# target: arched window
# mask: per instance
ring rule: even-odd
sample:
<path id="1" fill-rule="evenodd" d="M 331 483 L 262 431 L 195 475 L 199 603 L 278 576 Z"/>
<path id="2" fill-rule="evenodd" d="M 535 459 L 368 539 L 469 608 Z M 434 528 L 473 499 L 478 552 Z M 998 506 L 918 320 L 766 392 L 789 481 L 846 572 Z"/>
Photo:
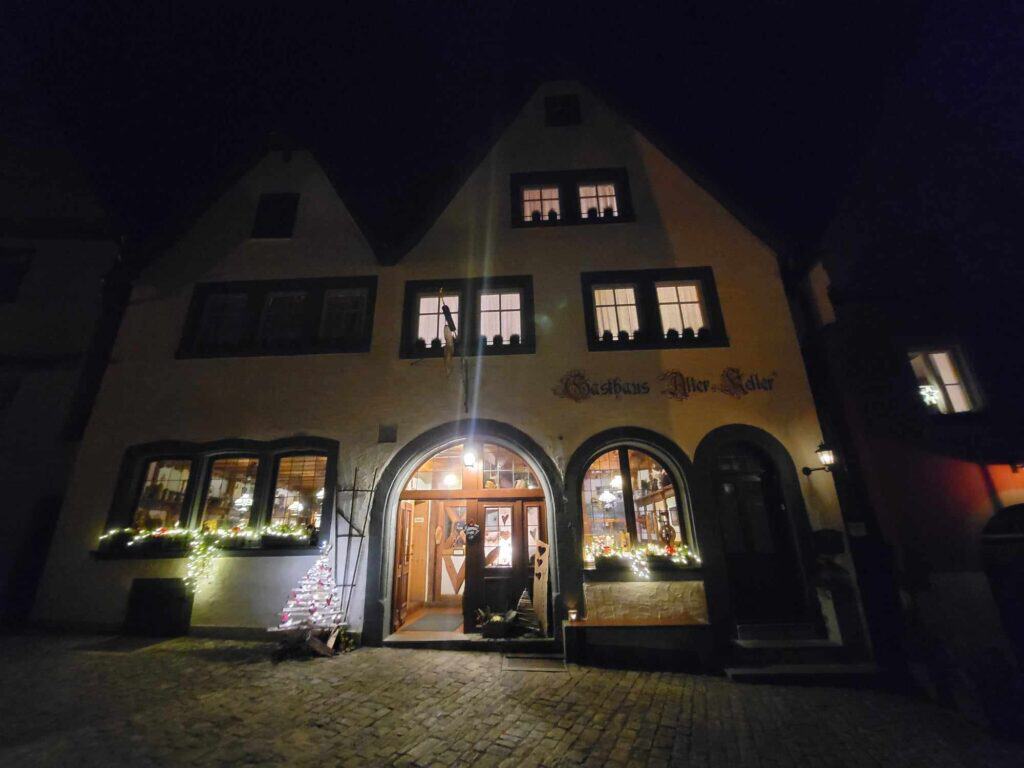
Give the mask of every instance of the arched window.
<path id="1" fill-rule="evenodd" d="M 605 451 L 592 460 L 583 477 L 581 500 L 583 519 L 583 549 L 585 568 L 593 567 L 596 555 L 640 548 L 693 547 L 688 498 L 680 478 L 676 478 L 661 461 L 644 451 L 625 445 Z"/>

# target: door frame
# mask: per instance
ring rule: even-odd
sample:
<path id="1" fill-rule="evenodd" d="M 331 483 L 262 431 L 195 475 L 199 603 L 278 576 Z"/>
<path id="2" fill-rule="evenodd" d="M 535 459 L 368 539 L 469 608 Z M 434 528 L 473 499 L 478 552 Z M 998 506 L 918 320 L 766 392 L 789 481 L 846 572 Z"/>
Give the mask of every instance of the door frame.
<path id="1" fill-rule="evenodd" d="M 549 569 L 549 592 L 554 614 L 553 628 L 559 628 L 559 616 L 563 615 L 560 597 L 560 572 L 558 566 L 558 530 L 556 523 L 564 503 L 560 472 L 546 451 L 528 435 L 505 423 L 487 419 L 467 420 L 446 423 L 429 430 L 413 439 L 394 454 L 381 473 L 370 510 L 367 528 L 368 544 L 362 635 L 362 645 L 377 646 L 382 644 L 391 620 L 397 517 L 400 496 L 412 474 L 431 455 L 452 445 L 468 440 L 493 443 L 514 451 L 527 462 L 540 484 L 546 509 L 546 529 L 552 560 Z"/>

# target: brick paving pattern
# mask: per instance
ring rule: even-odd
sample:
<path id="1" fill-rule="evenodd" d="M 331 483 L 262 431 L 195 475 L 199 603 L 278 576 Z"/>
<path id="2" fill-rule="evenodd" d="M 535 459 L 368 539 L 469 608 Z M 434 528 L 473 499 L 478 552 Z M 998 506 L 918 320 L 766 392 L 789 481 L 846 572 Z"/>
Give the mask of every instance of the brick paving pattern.
<path id="1" fill-rule="evenodd" d="M 568 667 L 568 673 L 503 671 L 498 654 L 366 648 L 331 660 L 269 662 L 269 644 L 184 638 L 133 649 L 110 650 L 103 638 L 18 636 L 0 639 L 0 766 L 132 765 L 499 766 L 690 766 L 708 768 L 743 766 L 929 766 L 1023 766 L 1024 746 L 996 740 L 952 713 L 920 700 L 882 692 L 837 689 L 738 685 L 718 677 Z"/>

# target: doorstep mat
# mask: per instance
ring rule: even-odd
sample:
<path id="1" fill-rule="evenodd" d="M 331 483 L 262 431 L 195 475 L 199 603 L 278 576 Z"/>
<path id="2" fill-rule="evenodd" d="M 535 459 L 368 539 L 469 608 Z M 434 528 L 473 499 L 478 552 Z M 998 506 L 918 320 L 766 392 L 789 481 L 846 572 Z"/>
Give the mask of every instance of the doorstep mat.
<path id="1" fill-rule="evenodd" d="M 405 625 L 400 628 L 400 632 L 411 631 L 440 631 L 453 632 L 461 629 L 463 622 L 463 618 L 462 614 L 454 614 L 428 613 L 409 624 Z"/>

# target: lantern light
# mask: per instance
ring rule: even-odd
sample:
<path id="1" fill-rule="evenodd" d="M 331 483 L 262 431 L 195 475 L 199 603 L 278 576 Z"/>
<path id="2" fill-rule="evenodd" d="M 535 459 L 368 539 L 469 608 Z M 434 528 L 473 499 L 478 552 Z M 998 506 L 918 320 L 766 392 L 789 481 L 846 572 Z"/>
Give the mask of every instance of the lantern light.
<path id="1" fill-rule="evenodd" d="M 467 447 L 463 453 L 463 463 L 467 468 L 471 468 L 475 465 L 476 461 L 476 456 L 473 450 Z"/>
<path id="2" fill-rule="evenodd" d="M 825 443 L 821 443 L 815 451 L 817 457 L 822 466 L 814 468 L 803 467 L 801 471 L 806 476 L 810 476 L 813 472 L 818 471 L 832 472 L 837 460 L 835 451 Z"/>
<path id="3" fill-rule="evenodd" d="M 569 621 L 575 622 L 578 618 L 578 609 L 568 609 L 568 615 Z"/>

